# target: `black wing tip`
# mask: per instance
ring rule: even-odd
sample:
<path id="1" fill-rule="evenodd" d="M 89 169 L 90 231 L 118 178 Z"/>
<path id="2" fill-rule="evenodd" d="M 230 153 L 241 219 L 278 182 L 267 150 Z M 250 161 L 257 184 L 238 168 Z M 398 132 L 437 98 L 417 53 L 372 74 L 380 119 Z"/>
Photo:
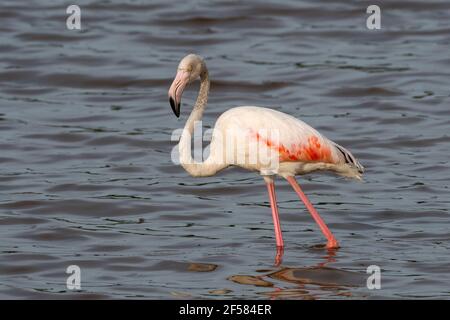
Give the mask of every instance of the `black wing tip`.
<path id="1" fill-rule="evenodd" d="M 356 168 L 360 174 L 363 174 L 365 170 L 365 169 L 359 162 L 348 150 L 341 146 L 337 144 L 335 144 L 336 148 L 341 152 L 345 160 L 346 164 L 348 164 Z"/>

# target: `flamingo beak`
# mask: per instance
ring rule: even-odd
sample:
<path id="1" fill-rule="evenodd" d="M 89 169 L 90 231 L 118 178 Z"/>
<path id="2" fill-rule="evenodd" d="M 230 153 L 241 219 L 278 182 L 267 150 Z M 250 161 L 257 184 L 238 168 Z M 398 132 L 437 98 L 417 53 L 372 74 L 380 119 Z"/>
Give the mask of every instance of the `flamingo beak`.
<path id="1" fill-rule="evenodd" d="M 180 116 L 180 110 L 181 98 L 184 90 L 186 86 L 189 82 L 190 74 L 188 71 L 182 70 L 178 70 L 175 78 L 172 84 L 169 89 L 168 95 L 170 104 L 175 115 L 178 117 Z"/>

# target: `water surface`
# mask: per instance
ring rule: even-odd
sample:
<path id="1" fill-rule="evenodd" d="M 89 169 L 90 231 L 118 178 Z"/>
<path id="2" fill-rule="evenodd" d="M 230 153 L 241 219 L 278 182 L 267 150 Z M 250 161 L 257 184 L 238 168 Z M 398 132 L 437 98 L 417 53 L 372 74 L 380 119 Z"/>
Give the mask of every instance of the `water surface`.
<path id="1" fill-rule="evenodd" d="M 66 30 L 66 3 L 51 1 L 2 1 L 0 8 L 0 292 L 0 298 L 152 298 L 324 299 L 450 298 L 449 155 L 450 96 L 449 87 L 450 2 L 446 1 L 409 2 L 394 0 L 382 4 L 382 30 L 373 31 L 366 28 L 368 1 L 223 1 L 131 1 L 76 1 L 82 11 L 82 31 Z M 282 264 L 275 266 L 275 242 L 265 182 L 256 174 L 236 169 L 227 170 L 212 178 L 194 179 L 170 161 L 172 130 L 182 127 L 196 96 L 197 85 L 186 93 L 180 119 L 173 117 L 166 94 L 180 58 L 191 51 L 205 56 L 212 77 L 211 94 L 203 123 L 212 127 L 216 118 L 230 107 L 249 104 L 275 108 L 301 118 L 337 142 L 349 148 L 367 169 L 363 184 L 326 174 L 310 174 L 298 180 L 343 247 L 334 253 L 319 247 L 325 240 L 297 196 L 284 181 L 277 181 L 281 220 L 286 244 Z M 66 289 L 66 266 L 77 264 L 82 270 L 82 291 L 76 292 Z M 366 289 L 366 267 L 377 264 L 382 270 L 382 289 Z"/>

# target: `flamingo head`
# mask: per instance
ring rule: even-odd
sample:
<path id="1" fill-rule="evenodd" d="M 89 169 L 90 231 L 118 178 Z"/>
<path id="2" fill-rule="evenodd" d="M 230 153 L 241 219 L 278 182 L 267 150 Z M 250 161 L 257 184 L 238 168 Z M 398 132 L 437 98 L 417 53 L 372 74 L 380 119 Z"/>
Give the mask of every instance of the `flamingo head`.
<path id="1" fill-rule="evenodd" d="M 189 54 L 182 59 L 179 64 L 175 78 L 170 87 L 168 92 L 169 100 L 170 104 L 175 115 L 179 118 L 180 112 L 181 98 L 184 90 L 187 85 L 198 79 L 205 73 L 206 69 L 205 63 L 202 57 L 195 54 Z"/>

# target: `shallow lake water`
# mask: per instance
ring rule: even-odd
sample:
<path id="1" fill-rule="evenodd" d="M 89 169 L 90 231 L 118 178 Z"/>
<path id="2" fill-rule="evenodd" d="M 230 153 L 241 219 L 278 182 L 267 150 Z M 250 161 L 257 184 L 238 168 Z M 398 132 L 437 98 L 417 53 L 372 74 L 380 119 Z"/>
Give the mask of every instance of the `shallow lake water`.
<path id="1" fill-rule="evenodd" d="M 82 31 L 66 29 L 66 4 L 53 1 L 3 1 L 0 5 L 0 234 L 0 297 L 9 299 L 28 298 L 72 299 L 77 298 L 161 298 L 316 299 L 450 298 L 449 172 L 450 80 L 450 1 L 387 1 L 382 3 L 382 30 L 366 29 L 368 1 L 176 1 L 75 1 L 81 8 Z M 171 161 L 173 129 L 183 128 L 199 86 L 186 90 L 179 120 L 172 113 L 166 96 L 180 58 L 193 51 L 206 58 L 212 82 L 209 103 L 204 119 L 205 129 L 213 126 L 216 118 L 231 106 L 254 105 L 269 107 L 294 115 L 352 151 L 366 168 L 363 182 L 351 181 L 329 174 L 310 174 L 297 179 L 342 245 L 337 252 L 323 249 L 324 237 L 286 181 L 276 180 L 282 227 L 286 246 L 281 264 L 275 265 L 275 242 L 269 203 L 263 179 L 254 173 L 230 168 L 211 178 L 193 178 Z M 81 269 L 81 291 L 66 289 L 66 267 L 77 264 Z M 381 290 L 368 290 L 366 268 L 372 264 L 381 267 Z"/>

